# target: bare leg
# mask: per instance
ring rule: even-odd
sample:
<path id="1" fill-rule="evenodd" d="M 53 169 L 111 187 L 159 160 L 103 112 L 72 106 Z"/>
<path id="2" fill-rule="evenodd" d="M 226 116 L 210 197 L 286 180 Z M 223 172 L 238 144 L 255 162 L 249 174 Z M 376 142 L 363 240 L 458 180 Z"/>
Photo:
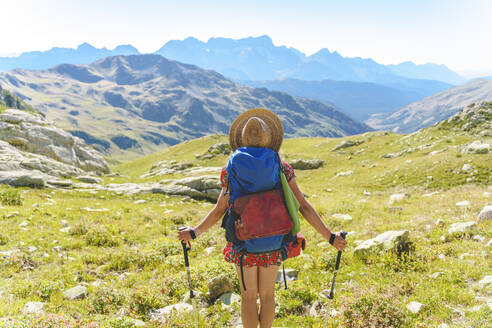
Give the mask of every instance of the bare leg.
<path id="1" fill-rule="evenodd" d="M 271 328 L 274 320 L 275 302 L 274 291 L 276 278 L 279 267 L 275 265 L 274 267 L 273 265 L 268 267 L 258 267 L 259 273 L 259 284 L 260 306 L 260 313 L 259 317 L 260 323 L 260 328 Z"/>
<path id="2" fill-rule="evenodd" d="M 241 313 L 242 323 L 244 328 L 257 328 L 259 319 L 258 314 L 257 300 L 258 296 L 258 267 L 254 266 L 250 268 L 243 267 L 244 279 L 246 287 L 246 291 L 244 290 L 242 285 L 241 278 L 240 267 L 236 265 L 237 272 L 241 287 Z"/>

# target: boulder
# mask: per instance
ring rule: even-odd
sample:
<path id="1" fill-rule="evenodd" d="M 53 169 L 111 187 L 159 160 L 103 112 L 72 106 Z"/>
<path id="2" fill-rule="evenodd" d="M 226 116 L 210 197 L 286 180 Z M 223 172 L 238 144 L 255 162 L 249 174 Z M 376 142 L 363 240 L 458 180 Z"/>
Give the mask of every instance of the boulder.
<path id="1" fill-rule="evenodd" d="M 492 220 L 492 207 L 491 205 L 487 205 L 482 209 L 477 218 L 477 220 Z"/>
<path id="2" fill-rule="evenodd" d="M 472 170 L 473 168 L 473 166 L 469 164 L 465 163 L 462 167 L 461 170 L 465 172 L 468 172 Z"/>
<path id="3" fill-rule="evenodd" d="M 83 182 L 93 184 L 99 184 L 103 183 L 103 179 L 97 177 L 89 176 L 77 176 L 76 179 Z"/>
<path id="4" fill-rule="evenodd" d="M 286 278 L 287 282 L 294 281 L 292 280 L 297 280 L 298 276 L 298 271 L 294 269 L 285 269 Z M 280 269 L 277 273 L 276 282 L 281 283 L 283 283 L 284 280 L 283 275 L 283 271 L 281 270 Z"/>
<path id="5" fill-rule="evenodd" d="M 388 231 L 381 234 L 371 239 L 365 241 L 360 244 L 355 248 L 354 255 L 361 259 L 365 259 L 368 255 L 382 251 L 405 249 L 408 247 L 409 230 L 401 230 L 399 231 Z"/>
<path id="6" fill-rule="evenodd" d="M 339 172 L 335 175 L 336 177 L 343 176 L 348 176 L 353 174 L 354 172 L 352 170 L 348 170 L 348 171 Z"/>
<path id="7" fill-rule="evenodd" d="M 467 207 L 471 205 L 470 201 L 466 200 L 465 201 L 461 201 L 456 203 L 456 206 L 461 207 Z"/>
<path id="8" fill-rule="evenodd" d="M 22 170 L 8 171 L 0 171 L 0 183 L 7 184 L 18 187 L 22 187 L 43 188 L 47 185 L 47 181 L 53 177 L 39 171 L 32 171 L 26 170 L 20 169 Z"/>
<path id="9" fill-rule="evenodd" d="M 82 299 L 86 297 L 87 295 L 87 290 L 85 286 L 79 285 L 63 292 L 63 295 L 66 299 L 71 300 Z"/>
<path id="10" fill-rule="evenodd" d="M 346 221 L 351 221 L 353 219 L 351 215 L 347 214 L 344 214 L 336 213 L 332 215 L 334 217 L 338 219 L 339 219 Z"/>
<path id="11" fill-rule="evenodd" d="M 217 299 L 216 303 L 217 302 L 227 306 L 230 306 L 235 303 L 238 305 L 241 299 L 241 297 L 240 296 L 236 294 L 231 292 L 228 292 L 223 294 Z"/>
<path id="12" fill-rule="evenodd" d="M 162 321 L 166 321 L 169 317 L 173 315 L 180 314 L 193 311 L 193 306 L 187 303 L 181 302 L 179 303 L 170 305 L 154 311 L 150 314 L 151 319 L 153 320 Z"/>
<path id="13" fill-rule="evenodd" d="M 449 230 L 448 228 L 448 233 L 451 234 L 460 233 L 464 233 L 472 230 L 476 228 L 477 223 L 473 221 L 468 221 L 470 222 L 460 222 L 451 224 Z"/>
<path id="14" fill-rule="evenodd" d="M 221 189 L 219 178 L 215 176 L 206 175 L 204 176 L 183 178 L 178 180 L 166 180 L 157 185 L 154 185 L 151 189 L 153 193 L 160 193 L 172 195 L 177 195 L 188 196 L 197 199 L 209 199 L 215 201 L 218 199 Z"/>
<path id="15" fill-rule="evenodd" d="M 216 155 L 221 155 L 219 154 L 228 155 L 232 152 L 230 151 L 232 151 L 229 144 L 227 143 L 218 143 L 213 145 L 208 149 L 208 153 Z"/>
<path id="16" fill-rule="evenodd" d="M 312 159 L 308 160 L 304 159 L 294 159 L 296 160 L 289 161 L 289 163 L 294 169 L 303 170 L 307 170 L 316 169 L 324 165 L 324 160 L 318 159 Z"/>
<path id="17" fill-rule="evenodd" d="M 225 274 L 212 279 L 209 283 L 208 286 L 209 289 L 208 296 L 211 301 L 215 300 L 223 294 L 227 292 L 232 292 L 233 288 L 232 284 Z"/>
<path id="18" fill-rule="evenodd" d="M 38 315 L 43 313 L 44 311 L 44 307 L 45 303 L 43 302 L 39 302 L 35 301 L 33 302 L 27 302 L 24 306 L 23 310 L 21 311 L 26 315 L 34 315 L 32 314 Z"/>
<path id="19" fill-rule="evenodd" d="M 355 141 L 349 140 L 343 140 L 341 143 L 334 147 L 331 151 L 335 151 L 341 149 L 350 147 L 359 145 L 363 143 L 365 141 L 363 140 L 353 140 Z"/>
<path id="20" fill-rule="evenodd" d="M 490 144 L 477 140 L 467 145 L 462 148 L 462 153 L 473 154 L 488 154 L 490 150 Z"/>
<path id="21" fill-rule="evenodd" d="M 48 120 L 38 113 L 29 112 L 15 109 L 6 109 L 0 116 L 0 140 L 5 141 L 21 151 L 39 155 L 87 171 L 92 171 L 100 173 L 109 173 L 109 166 L 102 156 L 95 150 L 86 144 L 83 140 L 73 136 L 69 133 L 54 126 L 52 122 Z"/>

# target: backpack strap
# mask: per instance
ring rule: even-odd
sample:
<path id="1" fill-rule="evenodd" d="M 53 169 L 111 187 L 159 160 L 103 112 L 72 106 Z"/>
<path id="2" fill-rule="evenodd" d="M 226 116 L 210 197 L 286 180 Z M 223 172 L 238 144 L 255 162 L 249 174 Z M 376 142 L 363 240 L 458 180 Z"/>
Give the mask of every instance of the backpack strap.
<path id="1" fill-rule="evenodd" d="M 243 251 L 240 256 L 240 267 L 241 279 L 244 291 L 246 291 L 245 281 L 244 281 L 243 264 L 243 259 L 245 255 L 245 252 Z"/>

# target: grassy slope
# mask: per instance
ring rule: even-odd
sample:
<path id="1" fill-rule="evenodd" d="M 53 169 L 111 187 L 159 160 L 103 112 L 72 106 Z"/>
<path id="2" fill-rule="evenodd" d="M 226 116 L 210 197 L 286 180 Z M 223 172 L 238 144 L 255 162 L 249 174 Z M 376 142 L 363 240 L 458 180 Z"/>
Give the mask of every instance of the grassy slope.
<path id="1" fill-rule="evenodd" d="M 288 161 L 294 158 L 321 158 L 326 161 L 323 168 L 313 171 L 296 171 L 298 183 L 331 229 L 351 231 L 348 250 L 343 257 L 337 281 L 336 298 L 332 304 L 337 310 L 352 309 L 359 313 L 362 306 L 357 301 L 363 299 L 376 306 L 370 311 L 373 317 L 382 317 L 385 308 L 373 299 L 385 299 L 388 311 L 406 318 L 408 327 L 434 327 L 444 321 L 452 327 L 485 327 L 485 322 L 492 319 L 492 313 L 484 307 L 476 313 L 468 310 L 480 303 L 474 296 L 487 296 L 487 292 L 477 287 L 477 281 L 492 271 L 491 250 L 483 252 L 486 243 L 492 236 L 491 222 L 479 222 L 475 233 L 486 237 L 485 241 L 476 241 L 467 236 L 446 236 L 450 223 L 474 220 L 478 212 L 491 201 L 483 193 L 492 191 L 490 155 L 460 155 L 456 147 L 432 156 L 426 155 L 431 151 L 471 142 L 474 138 L 432 128 L 407 136 L 378 132 L 338 139 L 305 138 L 285 140 L 280 154 Z M 23 190 L 24 206 L 7 206 L 0 210 L 0 232 L 7 239 L 0 251 L 19 247 L 25 255 L 9 260 L 0 260 L 0 290 L 13 296 L 0 298 L 0 316 L 19 315 L 26 300 L 43 300 L 49 302 L 45 311 L 81 317 L 83 322 L 95 320 L 109 327 L 121 327 L 113 319 L 120 308 L 130 317 L 139 317 L 145 320 L 148 309 L 178 302 L 187 293 L 186 279 L 180 246 L 174 238 L 173 227 L 183 224 L 197 224 L 214 205 L 204 202 L 182 203 L 181 198 L 155 195 L 119 196 L 111 193 L 29 190 Z M 306 307 L 318 300 L 327 304 L 318 294 L 329 287 L 335 258 L 334 248 L 323 246 L 321 237 L 303 220 L 302 229 L 309 243 L 304 257 L 286 261 L 286 267 L 300 269 L 299 279 L 285 291 L 279 287 L 276 293 L 278 306 L 275 326 L 298 327 L 321 326 L 324 318 L 301 315 Z M 208 161 L 197 161 L 194 155 L 204 153 L 211 144 L 226 140 L 226 136 L 212 136 L 187 142 L 146 157 L 113 168 L 129 178 L 106 178 L 106 182 L 157 181 L 166 177 L 143 179 L 137 178 L 159 160 L 187 160 L 205 166 L 223 166 L 228 157 L 220 156 Z M 198 290 L 206 293 L 208 280 L 223 272 L 233 279 L 236 292 L 240 290 L 234 269 L 222 259 L 221 251 L 224 244 L 223 230 L 217 225 L 194 243 L 191 255 L 192 278 Z M 399 260 L 390 256 L 374 257 L 364 264 L 353 256 L 355 241 L 369 239 L 385 230 L 409 229 L 416 249 L 406 260 Z M 199 315 L 204 327 L 223 327 L 234 321 L 239 312 L 236 306 L 232 313 L 215 304 Z M 89 286 L 89 298 L 77 301 L 64 301 L 60 292 L 77 284 L 75 280 L 104 282 L 101 287 Z M 437 141 L 434 147 L 389 159 L 381 158 L 382 154 Z M 366 140 L 362 145 L 331 152 L 343 139 Z M 419 314 L 411 314 L 404 308 L 407 303 L 414 300 L 426 304 Z M 388 204 L 390 195 L 396 192 L 408 192 L 411 198 L 393 205 Z M 476 170 L 474 183 L 465 183 L 470 174 L 458 171 L 466 163 L 472 164 Z M 193 316 L 178 318 L 172 327 L 191 326 Z M 96 213 L 79 210 L 88 206 L 108 208 L 109 212 Z M 60 231 L 60 220 L 67 220 L 74 232 L 69 234 Z M 332 217 L 334 213 L 349 213 L 354 220 L 347 222 Z M 329 320 L 328 327 L 345 327 L 340 316 Z M 469 200 L 472 204 L 464 209 L 454 205 L 461 200 Z M 335 177 L 335 173 L 353 170 L 354 175 Z M 215 251 L 207 257 L 204 249 L 215 245 Z M 438 271 L 445 273 L 436 279 L 430 279 L 429 275 Z M 31 254 L 25 248 L 32 244 L 39 249 Z M 424 198 L 422 194 L 439 190 L 437 195 Z M 148 203 L 133 205 L 135 199 L 146 199 Z M 62 245 L 63 253 L 53 250 L 54 245 Z M 439 218 L 443 219 L 444 227 L 433 224 Z M 103 286 L 111 287 L 113 291 L 103 294 Z M 465 316 L 459 316 L 451 307 L 465 312 Z M 29 223 L 25 229 L 19 226 L 23 220 Z M 48 193 L 56 203 L 47 203 Z M 364 189 L 372 193 L 369 197 L 363 195 Z M 7 218 L 15 210 L 19 215 Z M 111 302 L 106 301 L 109 293 L 113 298 Z M 358 327 L 355 319 L 351 327 Z M 25 269 L 33 264 L 34 270 Z M 10 188 L 0 187 L 1 192 Z"/>

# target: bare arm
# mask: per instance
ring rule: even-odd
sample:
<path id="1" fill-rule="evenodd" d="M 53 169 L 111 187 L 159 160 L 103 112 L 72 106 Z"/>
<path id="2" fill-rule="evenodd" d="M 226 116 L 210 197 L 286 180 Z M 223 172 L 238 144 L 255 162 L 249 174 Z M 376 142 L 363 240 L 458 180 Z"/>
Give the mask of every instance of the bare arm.
<path id="1" fill-rule="evenodd" d="M 300 212 L 308 222 L 310 224 L 326 239 L 329 240 L 332 233 L 331 232 L 322 221 L 318 214 L 314 208 L 306 199 L 300 190 L 296 182 L 295 177 L 293 177 L 289 182 L 289 186 L 290 186 L 300 205 Z M 346 242 L 341 236 L 340 233 L 336 233 L 336 235 L 334 243 L 334 247 L 339 250 L 343 250 L 345 248 Z"/>
<path id="2" fill-rule="evenodd" d="M 222 218 L 226 211 L 228 206 L 229 195 L 225 195 L 226 189 L 227 188 L 223 187 L 214 208 L 210 211 L 200 223 L 200 224 L 193 229 L 189 227 L 178 232 L 178 238 L 179 240 L 187 242 L 191 240 L 190 230 L 194 230 L 197 237 L 216 224 L 219 219 Z"/>

